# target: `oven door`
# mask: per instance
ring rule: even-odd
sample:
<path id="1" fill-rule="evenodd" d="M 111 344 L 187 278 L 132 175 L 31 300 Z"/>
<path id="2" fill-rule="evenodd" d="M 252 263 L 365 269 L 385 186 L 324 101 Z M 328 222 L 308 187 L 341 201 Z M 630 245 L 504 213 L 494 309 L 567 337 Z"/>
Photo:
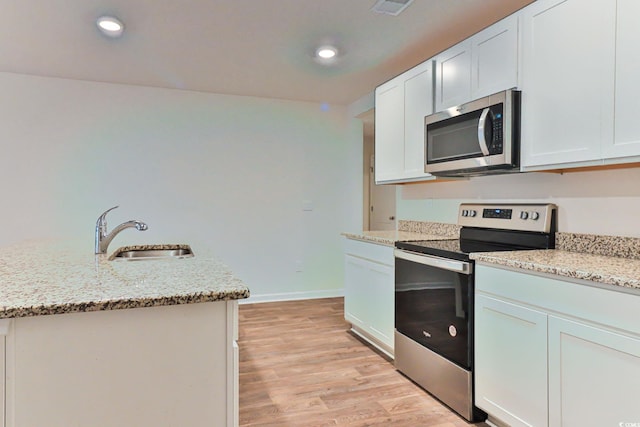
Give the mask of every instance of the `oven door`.
<path id="1" fill-rule="evenodd" d="M 459 261 L 395 249 L 395 329 L 412 340 L 466 369 L 472 369 L 472 351 L 473 265 L 469 262 Z"/>

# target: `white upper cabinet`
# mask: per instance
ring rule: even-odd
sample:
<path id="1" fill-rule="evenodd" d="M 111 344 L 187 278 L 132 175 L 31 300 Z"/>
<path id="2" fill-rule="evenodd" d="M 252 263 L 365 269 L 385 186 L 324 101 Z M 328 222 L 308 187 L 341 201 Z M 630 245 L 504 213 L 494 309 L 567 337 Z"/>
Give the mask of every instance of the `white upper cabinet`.
<path id="1" fill-rule="evenodd" d="M 425 116 L 433 114 L 433 61 L 427 61 L 404 74 L 406 79 L 404 84 L 405 92 L 404 106 L 405 106 L 404 123 L 405 135 L 404 170 L 406 178 L 434 178 L 429 174 L 424 172 L 425 164 Z"/>
<path id="2" fill-rule="evenodd" d="M 638 28 L 638 16 L 640 16 L 640 3 L 636 0 L 617 0 L 617 7 L 615 93 L 615 123 L 614 138 L 611 143 L 604 144 L 602 148 L 604 157 L 614 161 L 625 160 L 620 158 L 631 156 L 640 156 L 640 120 L 638 120 L 638 105 L 640 98 L 640 83 L 638 79 L 638 71 L 640 67 L 640 32 Z"/>
<path id="3" fill-rule="evenodd" d="M 519 22 L 517 14 L 513 14 L 471 37 L 471 98 L 476 99 L 518 86 L 518 39 Z"/>
<path id="4" fill-rule="evenodd" d="M 424 118 L 432 113 L 510 88 L 518 86 L 518 15 L 512 15 L 443 52 L 433 59 L 424 62 L 378 87 L 375 92 L 375 180 L 377 184 L 411 182 L 437 179 L 424 171 L 425 156 L 424 151 Z"/>
<path id="5" fill-rule="evenodd" d="M 424 172 L 424 117 L 433 113 L 433 67 L 431 59 L 417 66 L 377 88 L 375 92 L 375 180 L 377 184 L 384 183 L 396 183 L 435 179 L 431 175 Z"/>
<path id="6" fill-rule="evenodd" d="M 508 89 L 518 86 L 518 15 L 514 14 L 494 24 L 480 32 L 448 49 L 436 56 L 436 85 L 435 110 L 439 111 Z"/>
<path id="7" fill-rule="evenodd" d="M 615 51 L 615 2 L 608 0 L 538 0 L 522 10 L 522 50 L 521 77 L 522 99 L 522 165 L 524 169 L 549 169 L 550 165 L 575 166 L 594 164 L 603 158 L 602 147 L 612 145 L 613 133 L 614 73 Z"/>
<path id="8" fill-rule="evenodd" d="M 404 81 L 399 76 L 380 86 L 375 91 L 375 183 L 389 182 L 400 178 L 404 173 Z"/>
<path id="9" fill-rule="evenodd" d="M 471 99 L 471 41 L 468 39 L 459 43 L 437 55 L 435 59 L 436 67 L 436 85 L 435 110 L 440 111 L 467 102 Z"/>
<path id="10" fill-rule="evenodd" d="M 521 131 L 521 165 L 523 171 L 544 170 L 634 162 L 640 162 L 640 122 L 637 118 L 637 106 L 640 99 L 640 80 L 637 76 L 640 65 L 640 32 L 637 28 L 637 18 L 640 14 L 640 0 L 537 0 L 526 7 L 437 55 L 432 62 L 428 61 L 376 89 L 376 182 L 408 182 L 433 178 L 423 172 L 424 152 L 424 116 L 514 87 L 522 90 Z M 434 109 L 426 100 L 432 99 Z"/>

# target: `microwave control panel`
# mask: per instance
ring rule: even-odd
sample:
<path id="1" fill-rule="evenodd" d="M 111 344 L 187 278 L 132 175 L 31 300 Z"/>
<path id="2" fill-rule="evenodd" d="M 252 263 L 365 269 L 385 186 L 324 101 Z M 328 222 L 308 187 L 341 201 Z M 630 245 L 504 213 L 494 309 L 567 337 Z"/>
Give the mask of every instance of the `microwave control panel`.
<path id="1" fill-rule="evenodd" d="M 503 104 L 501 103 L 490 107 L 490 114 L 489 116 L 492 124 L 485 129 L 485 136 L 490 154 L 501 154 L 503 150 L 504 131 L 503 126 Z"/>

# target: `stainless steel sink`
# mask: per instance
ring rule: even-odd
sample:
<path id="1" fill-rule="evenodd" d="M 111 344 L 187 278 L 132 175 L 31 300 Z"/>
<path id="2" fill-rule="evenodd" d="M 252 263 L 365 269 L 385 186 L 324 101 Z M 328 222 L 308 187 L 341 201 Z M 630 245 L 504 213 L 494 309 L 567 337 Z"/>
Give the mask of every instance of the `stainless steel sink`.
<path id="1" fill-rule="evenodd" d="M 147 245 L 149 246 L 131 247 L 124 247 L 117 250 L 110 256 L 109 260 L 136 261 L 142 260 L 165 259 L 181 259 L 195 256 L 188 245 Z"/>

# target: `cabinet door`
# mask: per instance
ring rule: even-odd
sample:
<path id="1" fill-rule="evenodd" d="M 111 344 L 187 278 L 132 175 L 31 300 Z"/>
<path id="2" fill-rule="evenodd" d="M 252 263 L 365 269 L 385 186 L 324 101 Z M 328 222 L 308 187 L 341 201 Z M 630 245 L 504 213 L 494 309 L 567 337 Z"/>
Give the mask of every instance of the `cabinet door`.
<path id="1" fill-rule="evenodd" d="M 367 305 L 366 298 L 362 297 L 367 295 L 367 263 L 360 258 L 350 255 L 345 255 L 345 293 L 344 302 L 345 318 L 350 322 L 362 326 L 366 325 L 366 313 Z"/>
<path id="2" fill-rule="evenodd" d="M 436 64 L 436 82 L 435 111 L 441 111 L 447 108 L 467 102 L 471 100 L 471 41 L 468 39 L 450 48 L 436 56 L 435 60 Z"/>
<path id="3" fill-rule="evenodd" d="M 401 179 L 404 171 L 404 80 L 399 76 L 376 89 L 375 94 L 375 182 L 380 183 Z"/>
<path id="4" fill-rule="evenodd" d="M 637 423 L 640 418 L 638 399 L 640 392 L 640 339 L 623 335 L 610 331 L 555 317 L 549 315 L 549 423 L 553 426 L 570 427 L 620 425 L 627 423 Z"/>
<path id="5" fill-rule="evenodd" d="M 0 427 L 5 427 L 6 411 L 5 404 L 6 406 L 6 392 L 5 388 L 6 380 L 6 341 L 11 325 L 12 319 L 0 319 Z"/>
<path id="6" fill-rule="evenodd" d="M 544 166 L 562 163 L 585 162 L 598 163 L 602 158 L 601 147 L 613 139 L 613 123 L 615 3 L 609 0 L 538 0 L 523 10 L 522 82 L 522 167 Z"/>
<path id="7" fill-rule="evenodd" d="M 511 426 L 547 426 L 547 315 L 543 313 L 476 293 L 475 312 L 475 401 L 477 406 Z"/>
<path id="8" fill-rule="evenodd" d="M 394 311 L 394 270 L 393 266 L 381 264 L 347 254 L 345 257 L 346 261 L 345 270 L 345 318 L 350 322 L 379 341 L 391 351 L 393 347 Z"/>
<path id="9" fill-rule="evenodd" d="M 640 97 L 640 81 L 638 77 L 638 69 L 640 69 L 640 31 L 638 31 L 638 16 L 640 16 L 640 3 L 636 0 L 617 0 L 617 7 L 615 95 L 615 130 L 613 143 L 603 145 L 603 153 L 605 158 L 615 158 L 640 155 L 640 120 L 638 120 L 638 101 Z"/>
<path id="10" fill-rule="evenodd" d="M 368 273 L 369 283 L 368 295 L 369 293 L 367 312 L 371 332 L 385 344 L 392 348 L 394 340 L 393 336 L 394 328 L 394 267 L 373 263 L 369 266 Z"/>
<path id="11" fill-rule="evenodd" d="M 518 15 L 514 14 L 500 21 L 475 35 L 471 39 L 472 62 L 471 73 L 471 99 L 476 99 L 518 86 Z"/>
<path id="12" fill-rule="evenodd" d="M 404 175 L 409 178 L 431 178 L 430 174 L 424 172 L 425 164 L 425 130 L 424 117 L 433 113 L 433 61 L 428 61 L 405 73 L 404 91 L 405 97 L 404 103 L 405 107 L 404 127 L 405 143 L 404 156 Z"/>

